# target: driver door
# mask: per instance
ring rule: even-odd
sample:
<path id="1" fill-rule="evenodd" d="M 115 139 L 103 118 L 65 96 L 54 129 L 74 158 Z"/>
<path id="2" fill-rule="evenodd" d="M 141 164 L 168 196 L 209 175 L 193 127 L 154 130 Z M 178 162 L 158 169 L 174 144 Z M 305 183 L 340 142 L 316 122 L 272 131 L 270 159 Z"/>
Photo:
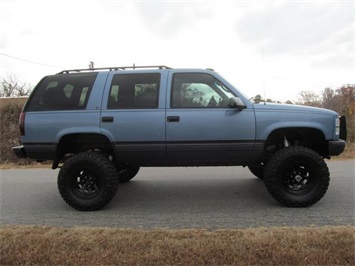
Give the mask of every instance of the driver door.
<path id="1" fill-rule="evenodd" d="M 255 132 L 254 113 L 252 108 L 242 109 L 228 108 L 230 98 L 237 95 L 216 78 L 210 74 L 202 73 L 171 73 L 170 82 L 171 90 L 166 116 L 167 160 L 182 165 L 206 165 L 231 164 L 238 164 L 242 161 L 249 159 L 253 149 Z"/>

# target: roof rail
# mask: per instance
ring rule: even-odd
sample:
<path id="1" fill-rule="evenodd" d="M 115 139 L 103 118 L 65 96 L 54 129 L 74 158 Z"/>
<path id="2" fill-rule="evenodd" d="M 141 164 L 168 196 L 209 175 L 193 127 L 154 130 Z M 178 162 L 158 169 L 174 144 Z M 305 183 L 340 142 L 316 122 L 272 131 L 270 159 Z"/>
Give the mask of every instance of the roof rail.
<path id="1" fill-rule="evenodd" d="M 161 69 L 171 69 L 171 68 L 164 65 L 148 66 L 138 66 L 133 65 L 133 66 L 114 67 L 93 68 L 83 69 L 76 69 L 64 70 L 56 74 L 64 74 L 86 72 L 104 70 L 115 71 L 119 70 L 136 69 L 148 69 L 152 68 Z"/>

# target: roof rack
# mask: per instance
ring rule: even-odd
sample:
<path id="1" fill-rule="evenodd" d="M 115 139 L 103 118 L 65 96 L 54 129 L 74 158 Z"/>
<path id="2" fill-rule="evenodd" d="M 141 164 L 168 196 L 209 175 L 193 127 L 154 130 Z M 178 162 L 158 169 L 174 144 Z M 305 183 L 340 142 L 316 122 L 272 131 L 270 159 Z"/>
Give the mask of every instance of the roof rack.
<path id="1" fill-rule="evenodd" d="M 114 67 L 93 68 L 83 69 L 78 69 L 64 70 L 56 74 L 65 74 L 82 72 L 86 72 L 104 70 L 115 71 L 119 70 L 136 69 L 148 69 L 152 68 L 161 69 L 171 69 L 171 68 L 164 65 L 148 66 L 138 66 L 133 65 L 133 66 Z"/>

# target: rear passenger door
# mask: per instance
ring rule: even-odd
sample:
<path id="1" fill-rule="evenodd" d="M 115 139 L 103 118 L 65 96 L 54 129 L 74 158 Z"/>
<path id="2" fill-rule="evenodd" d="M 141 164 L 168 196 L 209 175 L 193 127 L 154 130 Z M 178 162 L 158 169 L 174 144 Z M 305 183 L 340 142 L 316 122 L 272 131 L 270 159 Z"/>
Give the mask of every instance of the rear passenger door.
<path id="1" fill-rule="evenodd" d="M 101 129 L 103 133 L 109 136 L 114 143 L 118 160 L 125 163 L 133 163 L 143 165 L 148 165 L 156 161 L 162 161 L 165 157 L 165 100 L 166 74 L 158 71 L 156 73 L 140 71 L 116 71 L 109 74 L 105 89 L 103 100 L 101 116 Z"/>

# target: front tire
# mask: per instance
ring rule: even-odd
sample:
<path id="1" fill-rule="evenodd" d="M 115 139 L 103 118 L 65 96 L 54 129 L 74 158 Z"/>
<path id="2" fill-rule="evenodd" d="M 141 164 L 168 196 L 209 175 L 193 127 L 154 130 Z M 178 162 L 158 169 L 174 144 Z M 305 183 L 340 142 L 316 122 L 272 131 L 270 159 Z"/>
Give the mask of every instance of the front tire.
<path id="1" fill-rule="evenodd" d="M 270 159 L 266 165 L 264 172 L 264 178 L 265 184 L 269 192 L 276 200 L 285 205 L 291 207 L 307 207 L 312 205 L 317 202 L 323 197 L 327 190 L 329 185 L 329 171 L 327 166 L 323 159 L 315 152 L 308 148 L 300 146 L 291 146 L 277 151 Z"/>
<path id="2" fill-rule="evenodd" d="M 58 175 L 58 188 L 61 195 L 65 202 L 70 206 L 78 210 L 85 211 L 92 211 L 101 209 L 115 196 L 118 186 L 118 175 L 116 169 L 110 160 L 105 156 L 97 152 L 82 152 L 71 157 L 65 162 Z"/>

